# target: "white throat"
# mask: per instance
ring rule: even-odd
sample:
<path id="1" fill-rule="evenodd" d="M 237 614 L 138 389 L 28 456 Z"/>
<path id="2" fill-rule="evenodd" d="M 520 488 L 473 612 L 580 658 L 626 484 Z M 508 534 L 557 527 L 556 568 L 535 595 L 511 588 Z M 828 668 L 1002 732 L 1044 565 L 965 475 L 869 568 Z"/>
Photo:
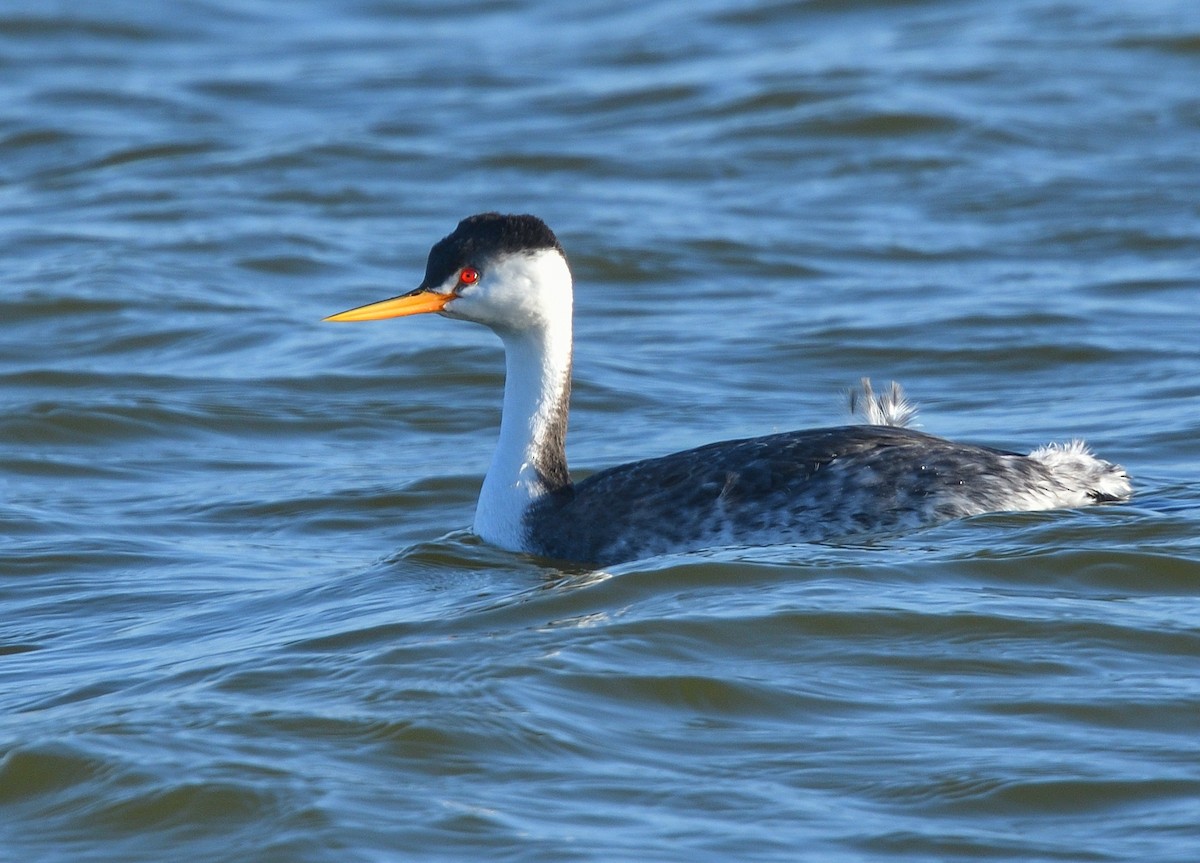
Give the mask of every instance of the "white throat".
<path id="1" fill-rule="evenodd" d="M 506 360 L 506 377 L 499 440 L 481 490 L 474 521 L 474 532 L 488 542 L 510 550 L 525 550 L 526 540 L 523 518 L 533 501 L 567 483 L 564 444 L 570 388 L 572 341 L 572 301 L 571 278 L 565 260 L 557 252 L 547 251 L 498 263 L 485 275 L 499 301 L 511 290 L 521 291 L 520 299 L 511 298 L 505 304 L 504 320 L 483 319 L 503 340 Z"/>

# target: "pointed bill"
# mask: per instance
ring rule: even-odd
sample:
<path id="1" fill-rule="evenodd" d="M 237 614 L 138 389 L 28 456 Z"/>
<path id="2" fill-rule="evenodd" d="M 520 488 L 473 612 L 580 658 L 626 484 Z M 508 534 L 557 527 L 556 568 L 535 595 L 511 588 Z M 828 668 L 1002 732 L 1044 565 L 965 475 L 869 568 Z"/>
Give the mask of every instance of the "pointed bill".
<path id="1" fill-rule="evenodd" d="M 353 322 L 374 320 L 436 312 L 441 311 L 449 302 L 455 298 L 454 294 L 435 293 L 424 289 L 417 290 L 404 295 L 365 305 L 326 317 L 323 321 L 338 322 Z"/>

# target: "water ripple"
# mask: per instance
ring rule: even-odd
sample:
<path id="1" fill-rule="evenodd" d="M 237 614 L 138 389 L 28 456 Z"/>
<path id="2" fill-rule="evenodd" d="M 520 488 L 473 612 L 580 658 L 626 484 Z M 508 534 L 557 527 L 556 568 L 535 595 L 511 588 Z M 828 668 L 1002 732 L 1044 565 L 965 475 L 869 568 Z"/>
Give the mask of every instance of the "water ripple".
<path id="1" fill-rule="evenodd" d="M 1190 862 L 1199 843 L 1200 638 L 1196 349 L 1197 27 L 1188 0 L 1137 3 L 761 2 L 309 2 L 281 7 L 207 0 L 172 4 L 113 3 L 0 11 L 0 230 L 5 251 L 0 395 L 0 848 L 28 860 L 444 860 L 1141 859 Z M 430 316 L 348 328 L 321 325 L 324 315 L 418 285 L 429 246 L 465 214 L 490 209 L 539 212 L 560 234 L 576 275 L 577 342 L 570 455 L 577 474 L 718 439 L 845 421 L 843 391 L 865 375 L 906 384 L 928 430 L 1016 449 L 1079 436 L 1131 469 L 1137 494 L 1129 505 L 980 517 L 900 536 L 697 552 L 598 570 L 498 551 L 467 530 L 496 434 L 504 369 L 492 334 Z"/>

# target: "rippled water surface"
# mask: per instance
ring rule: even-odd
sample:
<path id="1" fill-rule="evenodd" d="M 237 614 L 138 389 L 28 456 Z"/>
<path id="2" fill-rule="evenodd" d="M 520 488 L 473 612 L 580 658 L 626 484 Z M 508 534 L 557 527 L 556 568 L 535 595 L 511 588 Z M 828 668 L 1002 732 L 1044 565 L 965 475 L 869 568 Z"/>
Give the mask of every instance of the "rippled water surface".
<path id="1" fill-rule="evenodd" d="M 1097 3 L 1074 0 L 575 2 L 110 1 L 0 4 L 0 858 L 13 861 L 822 860 L 1196 861 L 1200 841 L 1200 88 L 1200 12 L 1191 0 Z M 844 420 L 842 392 L 863 376 L 905 383 L 928 431 L 1018 450 L 1081 436 L 1136 478 L 1133 502 L 1081 511 L 982 517 L 904 536 L 841 544 L 713 551 L 591 571 L 495 551 L 467 531 L 497 427 L 502 371 L 498 341 L 484 329 L 431 317 L 349 327 L 320 324 L 321 316 L 415 286 L 429 246 L 466 214 L 488 209 L 539 213 L 559 232 L 577 275 L 577 343 L 570 457 L 579 473 L 714 440 Z"/>

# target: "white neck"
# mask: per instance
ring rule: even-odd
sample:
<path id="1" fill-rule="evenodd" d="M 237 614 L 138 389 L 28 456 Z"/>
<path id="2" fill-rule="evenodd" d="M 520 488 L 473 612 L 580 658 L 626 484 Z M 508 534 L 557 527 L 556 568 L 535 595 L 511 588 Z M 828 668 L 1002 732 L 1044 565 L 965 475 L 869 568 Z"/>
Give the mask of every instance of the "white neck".
<path id="1" fill-rule="evenodd" d="M 563 261 L 561 270 L 567 280 L 565 294 L 557 293 L 556 301 L 542 306 L 534 320 L 526 319 L 519 328 L 491 323 L 505 345 L 506 377 L 499 441 L 483 483 L 474 520 L 474 532 L 488 542 L 511 550 L 525 549 L 524 513 L 535 500 L 568 484 L 564 446 L 570 389 L 572 342 L 570 278 Z"/>

